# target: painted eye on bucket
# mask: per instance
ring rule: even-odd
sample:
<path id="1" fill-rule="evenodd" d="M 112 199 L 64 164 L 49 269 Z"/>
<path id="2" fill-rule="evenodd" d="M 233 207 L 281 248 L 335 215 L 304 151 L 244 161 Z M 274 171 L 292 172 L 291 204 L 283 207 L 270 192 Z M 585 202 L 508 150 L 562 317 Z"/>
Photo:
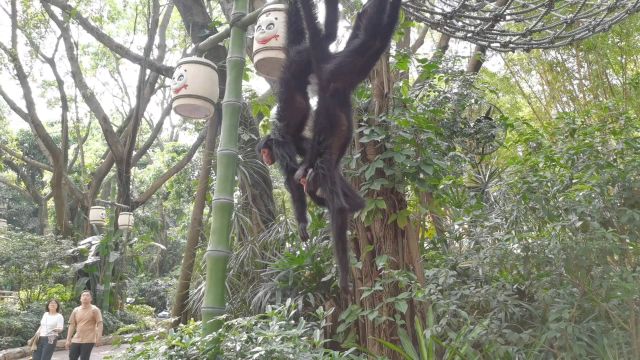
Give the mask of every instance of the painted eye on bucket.
<path id="1" fill-rule="evenodd" d="M 172 78 L 172 83 L 171 88 L 175 90 L 175 89 L 179 88 L 185 84 L 187 80 L 187 76 L 186 71 L 185 69 L 180 68 L 175 71 L 175 72 Z"/>

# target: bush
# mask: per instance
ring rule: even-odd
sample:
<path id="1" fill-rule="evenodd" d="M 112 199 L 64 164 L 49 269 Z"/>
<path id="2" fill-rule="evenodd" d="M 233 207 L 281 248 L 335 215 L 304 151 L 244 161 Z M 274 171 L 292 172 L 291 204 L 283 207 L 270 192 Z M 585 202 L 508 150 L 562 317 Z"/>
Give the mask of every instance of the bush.
<path id="1" fill-rule="evenodd" d="M 40 306 L 30 305 L 26 310 L 21 311 L 12 306 L 4 304 L 0 304 L 0 350 L 9 348 L 22 346 L 26 345 L 28 339 L 32 337 L 39 326 L 44 309 Z"/>
<path id="2" fill-rule="evenodd" d="M 5 349 L 9 349 L 23 346 L 23 339 L 18 337 L 14 337 L 8 336 L 10 337 L 0 337 L 0 351 Z"/>
<path id="3" fill-rule="evenodd" d="M 50 299 L 56 299 L 62 303 L 69 303 L 75 300 L 75 295 L 72 288 L 68 288 L 61 284 L 55 284 L 54 286 L 47 289 L 43 300 L 46 301 Z"/>
<path id="4" fill-rule="evenodd" d="M 178 330 L 162 339 L 158 338 L 149 343 L 130 346 L 126 359 L 132 360 L 153 359 L 181 360 L 210 358 L 227 359 L 321 359 L 329 358 L 342 359 L 365 359 L 352 354 L 353 350 L 341 353 L 329 351 L 322 347 L 325 341 L 322 336 L 327 314 L 321 308 L 312 314 L 314 321 L 308 321 L 300 315 L 293 301 L 289 300 L 282 307 L 269 307 L 265 313 L 249 317 L 235 319 L 225 322 L 219 331 L 209 336 L 202 336 L 200 323 L 193 322 L 185 326 L 180 326 Z"/>
<path id="5" fill-rule="evenodd" d="M 116 318 L 123 324 L 114 333 L 119 335 L 140 332 L 153 328 L 154 313 L 154 309 L 147 305 L 125 305 L 125 311 L 118 311 L 116 314 Z"/>
<path id="6" fill-rule="evenodd" d="M 175 279 L 160 278 L 148 281 L 143 280 L 131 286 L 131 290 L 135 298 L 135 304 L 145 304 L 155 309 L 154 312 L 157 313 L 169 308 L 170 303 L 173 298 L 172 292 L 175 287 L 176 282 Z"/>
<path id="7" fill-rule="evenodd" d="M 151 328 L 147 322 L 143 321 L 139 321 L 139 322 L 132 324 L 128 324 L 121 327 L 116 330 L 114 334 L 119 335 L 135 333 L 138 333 L 151 329 Z"/>
<path id="8" fill-rule="evenodd" d="M 65 250 L 71 248 L 71 243 L 67 240 L 55 238 L 51 236 L 43 236 L 17 232 L 10 232 L 5 236 L 0 237 L 0 271 L 3 275 L 0 284 L 2 286 L 18 292 L 20 305 L 23 309 L 29 304 L 38 300 L 43 300 L 51 284 L 65 277 L 67 273 L 64 262 Z"/>
<path id="9" fill-rule="evenodd" d="M 130 305 L 126 305 L 125 307 L 125 311 L 138 317 L 138 319 L 145 317 L 153 317 L 154 315 L 154 308 L 148 305 L 143 305 L 145 304 L 137 305 L 134 304 Z"/>
<path id="10" fill-rule="evenodd" d="M 102 312 L 103 320 L 103 334 L 106 334 L 104 335 L 115 333 L 119 328 L 123 326 L 123 323 L 115 315 L 108 312 Z"/>

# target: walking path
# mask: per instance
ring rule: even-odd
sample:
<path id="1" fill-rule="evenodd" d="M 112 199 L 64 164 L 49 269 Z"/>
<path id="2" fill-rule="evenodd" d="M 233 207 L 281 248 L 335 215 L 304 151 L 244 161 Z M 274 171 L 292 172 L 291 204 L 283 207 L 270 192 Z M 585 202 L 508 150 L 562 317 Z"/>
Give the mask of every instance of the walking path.
<path id="1" fill-rule="evenodd" d="M 117 346 L 107 345 L 103 345 L 99 347 L 94 347 L 91 354 L 90 360 L 100 360 L 105 359 L 106 356 L 109 356 L 116 360 L 117 355 L 123 354 L 125 352 L 128 345 L 124 344 Z M 53 353 L 52 360 L 69 360 L 69 350 L 60 350 Z M 27 360 L 31 359 L 31 357 L 25 357 L 18 360 Z"/>

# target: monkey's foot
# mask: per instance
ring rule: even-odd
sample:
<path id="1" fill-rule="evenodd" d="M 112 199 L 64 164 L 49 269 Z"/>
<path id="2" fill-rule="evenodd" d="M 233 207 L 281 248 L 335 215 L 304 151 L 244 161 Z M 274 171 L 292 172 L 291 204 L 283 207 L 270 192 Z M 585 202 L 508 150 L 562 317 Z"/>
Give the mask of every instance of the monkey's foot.
<path id="1" fill-rule="evenodd" d="M 309 235 L 307 231 L 307 224 L 305 223 L 299 223 L 298 225 L 298 229 L 299 235 L 302 241 L 305 242 L 309 239 Z"/>

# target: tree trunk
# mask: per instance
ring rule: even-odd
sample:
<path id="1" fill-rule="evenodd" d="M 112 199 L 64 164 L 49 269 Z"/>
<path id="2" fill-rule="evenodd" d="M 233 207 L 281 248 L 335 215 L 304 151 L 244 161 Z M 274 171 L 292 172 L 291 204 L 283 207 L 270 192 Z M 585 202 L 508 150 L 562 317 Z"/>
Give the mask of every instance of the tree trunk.
<path id="1" fill-rule="evenodd" d="M 217 133 L 217 129 L 220 123 L 221 117 L 221 111 L 220 106 L 216 106 L 215 118 L 208 121 L 208 127 L 205 148 L 202 155 L 202 164 L 198 180 L 198 186 L 194 201 L 188 235 L 181 266 L 180 275 L 177 286 L 176 296 L 174 306 L 172 310 L 172 317 L 178 318 L 180 323 L 186 324 L 190 317 L 190 313 L 187 309 L 187 303 L 196 255 L 196 250 L 202 229 L 203 217 L 204 210 L 206 203 L 206 196 L 209 189 L 209 182 L 214 154 Z"/>
<path id="2" fill-rule="evenodd" d="M 56 233 L 65 237 L 71 236 L 72 232 L 72 228 L 70 223 L 68 220 L 68 213 L 66 193 L 66 188 L 63 183 L 64 173 L 67 165 L 60 162 L 54 161 L 54 170 L 50 185 L 53 192 L 53 196 L 56 219 Z"/>
<path id="3" fill-rule="evenodd" d="M 355 221 L 354 253 L 361 262 L 363 267 L 354 270 L 355 286 L 355 295 L 353 300 L 364 310 L 371 310 L 383 304 L 385 300 L 398 295 L 401 291 L 395 284 L 385 285 L 384 289 L 362 299 L 362 287 L 371 288 L 381 276 L 375 259 L 385 255 L 390 259 L 387 267 L 391 269 L 402 269 L 415 273 L 419 280 L 424 283 L 423 270 L 418 247 L 418 234 L 414 225 L 410 223 L 403 228 L 390 219 L 394 214 L 407 208 L 407 204 L 404 194 L 390 188 L 368 192 L 367 199 L 383 199 L 387 209 L 378 209 L 379 213 L 375 216 L 372 224 L 367 226 L 360 220 Z M 357 325 L 357 331 L 360 345 L 378 355 L 400 360 L 400 355 L 386 348 L 373 338 L 381 338 L 399 345 L 396 322 L 388 321 L 378 324 L 363 317 Z M 372 72 L 371 79 L 373 90 L 371 125 L 376 122 L 376 118 L 388 110 L 393 81 L 386 54 L 381 59 Z M 404 314 L 399 314 L 393 304 L 382 305 L 378 315 L 392 318 L 397 315 L 404 318 L 406 328 L 413 329 L 415 315 L 423 317 L 422 305 L 409 300 L 408 308 Z M 361 145 L 357 150 L 361 153 L 364 162 L 373 162 L 385 150 L 381 143 L 372 141 Z M 382 178 L 386 177 L 380 169 L 376 176 Z M 391 167 L 391 160 L 386 160 Z"/>
<path id="4" fill-rule="evenodd" d="M 238 155 L 237 147 L 239 119 L 242 106 L 242 81 L 245 59 L 244 51 L 246 42 L 246 29 L 234 25 L 231 30 L 231 35 L 227 60 L 227 71 L 226 92 L 222 103 L 223 115 L 220 144 L 218 149 L 217 158 L 216 182 L 213 199 L 213 217 L 208 248 L 205 255 L 206 263 L 206 278 L 204 303 L 202 308 L 203 330 L 204 334 L 210 334 L 221 326 L 221 322 L 210 321 L 215 317 L 225 313 L 225 303 L 227 265 L 231 250 L 230 236 L 232 215 L 234 202 L 233 197 Z M 248 0 L 236 0 L 234 4 L 234 16 L 241 17 L 247 14 L 248 8 Z"/>
<path id="5" fill-rule="evenodd" d="M 49 233 L 48 216 L 47 199 L 43 198 L 38 205 L 38 217 L 40 233 L 43 235 L 48 235 Z"/>
<path id="6" fill-rule="evenodd" d="M 237 234 L 240 241 L 250 237 L 254 237 L 265 231 L 275 220 L 275 203 L 273 197 L 273 188 L 268 168 L 263 166 L 252 166 L 250 176 L 241 176 L 239 180 L 239 185 L 243 201 L 239 207 L 241 212 L 250 219 L 253 226 L 249 229 L 251 233 L 245 234 Z M 257 124 L 251 113 L 250 107 L 245 103 L 241 115 L 240 121 L 242 131 L 253 135 L 240 138 L 239 148 L 242 149 L 242 157 L 244 163 L 257 163 L 261 161 L 258 156 L 255 150 L 260 136 Z"/>
<path id="7" fill-rule="evenodd" d="M 474 51 L 470 59 L 469 59 L 466 72 L 469 74 L 477 74 L 481 68 L 485 60 L 487 48 L 483 46 L 478 45 L 474 47 Z"/>

